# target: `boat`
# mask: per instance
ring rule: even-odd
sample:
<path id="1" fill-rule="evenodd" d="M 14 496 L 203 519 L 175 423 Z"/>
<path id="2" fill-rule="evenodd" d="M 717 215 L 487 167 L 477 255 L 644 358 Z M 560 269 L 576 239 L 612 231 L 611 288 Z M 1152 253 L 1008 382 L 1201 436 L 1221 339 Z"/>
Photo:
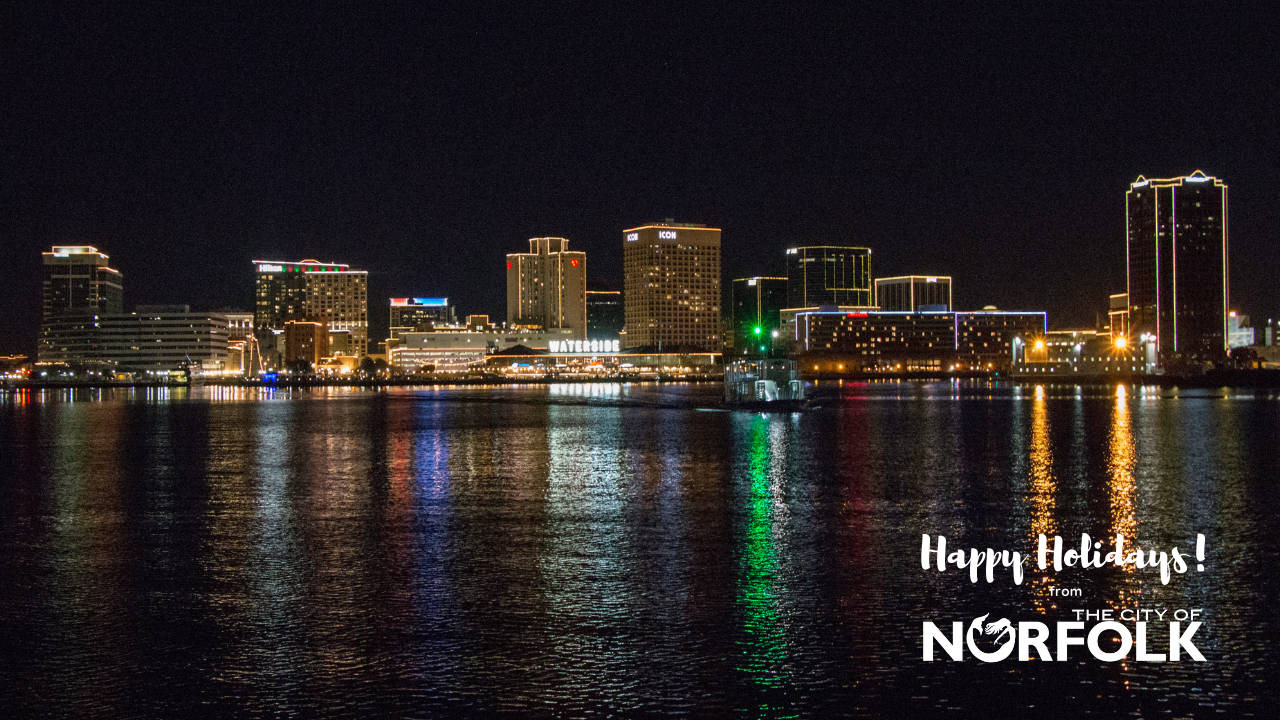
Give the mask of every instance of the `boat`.
<path id="1" fill-rule="evenodd" d="M 787 412 L 801 410 L 805 408 L 805 387 L 795 362 L 787 359 L 743 359 L 726 364 L 724 375 L 724 401 L 726 406 L 735 409 L 768 412 Z"/>

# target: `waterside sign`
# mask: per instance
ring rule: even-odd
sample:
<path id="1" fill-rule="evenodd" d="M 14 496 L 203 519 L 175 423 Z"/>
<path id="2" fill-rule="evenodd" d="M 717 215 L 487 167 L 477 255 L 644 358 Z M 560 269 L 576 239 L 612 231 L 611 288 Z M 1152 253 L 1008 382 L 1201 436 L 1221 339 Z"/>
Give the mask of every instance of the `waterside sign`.
<path id="1" fill-rule="evenodd" d="M 556 354 L 614 354 L 620 352 L 620 340 L 553 340 L 549 342 L 549 352 Z"/>

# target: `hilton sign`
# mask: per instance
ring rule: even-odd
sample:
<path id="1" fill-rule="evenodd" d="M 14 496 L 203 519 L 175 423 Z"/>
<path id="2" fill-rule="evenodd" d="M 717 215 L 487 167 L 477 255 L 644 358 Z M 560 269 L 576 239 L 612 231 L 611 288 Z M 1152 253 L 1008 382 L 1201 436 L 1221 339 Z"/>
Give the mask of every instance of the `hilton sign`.
<path id="1" fill-rule="evenodd" d="M 620 340 L 614 340 L 553 340 L 549 342 L 549 352 L 557 354 L 589 354 L 620 353 Z"/>

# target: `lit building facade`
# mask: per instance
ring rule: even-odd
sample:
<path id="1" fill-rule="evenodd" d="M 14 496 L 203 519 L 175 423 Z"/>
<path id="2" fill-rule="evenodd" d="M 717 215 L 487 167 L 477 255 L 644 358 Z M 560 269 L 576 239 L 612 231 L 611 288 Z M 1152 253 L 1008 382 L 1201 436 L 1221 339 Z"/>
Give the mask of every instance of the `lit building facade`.
<path id="1" fill-rule="evenodd" d="M 323 322 L 331 333 L 348 332 L 350 337 L 350 353 L 358 357 L 368 355 L 368 272 L 363 270 L 354 270 L 342 263 L 324 263 L 310 259 L 297 262 L 255 260 L 256 283 L 255 289 L 254 329 L 264 355 L 274 350 L 277 357 L 283 356 L 283 348 L 277 347 L 277 340 L 283 333 L 288 321 L 310 321 Z"/>
<path id="2" fill-rule="evenodd" d="M 404 372 L 415 372 L 426 370 L 457 372 L 467 370 L 484 364 L 486 356 L 514 348 L 525 348 L 535 351 L 548 351 L 554 343 L 586 342 L 577 337 L 568 329 L 547 330 L 523 328 L 499 328 L 477 325 L 486 329 L 467 330 L 450 328 L 424 332 L 407 332 L 401 334 L 398 344 L 389 350 L 389 363 Z"/>
<path id="3" fill-rule="evenodd" d="M 728 348 L 743 349 L 759 344 L 760 339 L 770 341 L 772 333 L 781 329 L 780 313 L 786 306 L 788 295 L 788 277 L 750 277 L 731 280 L 727 312 L 729 329 L 725 344 Z M 769 334 L 762 339 L 754 332 L 757 327 L 761 330 L 760 335 Z"/>
<path id="4" fill-rule="evenodd" d="M 651 349 L 661 351 L 718 352 L 721 348 L 721 230 L 703 225 L 666 222 L 649 224 L 623 230 L 625 337 L 623 347 Z"/>
<path id="5" fill-rule="evenodd" d="M 1197 170 L 1188 176 L 1168 179 L 1148 179 L 1141 176 L 1131 184 L 1126 194 L 1126 253 L 1130 336 L 1141 341 L 1147 338 L 1154 342 L 1161 364 L 1174 360 L 1202 362 L 1221 358 L 1227 347 L 1228 257 L 1228 204 L 1226 184 Z"/>
<path id="6" fill-rule="evenodd" d="M 585 338 L 587 331 L 586 282 L 586 253 L 581 251 L 569 251 L 569 239 L 554 237 L 529 238 L 529 253 L 511 253 L 506 256 L 507 318 L 508 325 L 537 325 L 548 330 L 568 330 L 574 337 Z"/>
<path id="7" fill-rule="evenodd" d="M 287 365 L 295 363 L 305 363 L 312 368 L 329 354 L 329 332 L 324 323 L 313 321 L 292 321 L 286 321 L 284 334 L 285 344 L 284 360 Z"/>
<path id="8" fill-rule="evenodd" d="M 1006 371 L 1029 343 L 1033 348 L 1036 340 L 1043 340 L 1047 330 L 1047 317 L 1044 311 L 1003 311 L 988 309 L 986 310 L 954 313 L 956 320 L 956 339 L 957 365 L 964 369 Z"/>
<path id="9" fill-rule="evenodd" d="M 119 314 L 123 312 L 123 273 L 109 266 L 109 256 L 92 246 L 53 246 L 52 250 L 42 253 L 42 321 L 37 358 L 43 362 L 62 361 L 55 358 L 65 357 L 65 352 L 54 347 L 67 342 L 66 326 L 78 324 L 92 324 L 92 320 L 58 320 L 68 315 L 89 316 L 108 314 Z M 55 324 L 59 327 L 60 339 L 55 341 L 51 336 Z"/>
<path id="10" fill-rule="evenodd" d="M 845 306 L 868 307 L 874 304 L 871 268 L 871 249 L 864 247 L 840 246 L 804 246 L 789 248 L 786 252 L 788 279 L 788 291 L 787 308 L 805 308 L 825 306 Z"/>
<path id="11" fill-rule="evenodd" d="M 881 311 L 932 312 L 948 312 L 952 310 L 952 277 L 946 276 L 907 275 L 875 279 L 875 303 Z"/>
<path id="12" fill-rule="evenodd" d="M 229 335 L 226 315 L 192 311 L 185 305 L 138 306 L 135 312 L 97 315 L 62 315 L 52 319 L 50 324 L 48 362 L 87 363 L 124 371 L 169 371 L 185 369 L 224 370 L 228 362 Z"/>
<path id="13" fill-rule="evenodd" d="M 410 298 L 390 298 L 390 315 L 389 334 L 391 338 L 398 339 L 401 333 L 432 327 L 436 325 L 455 325 L 457 321 L 455 310 L 446 297 L 412 297 Z"/>
<path id="14" fill-rule="evenodd" d="M 1012 366 L 1022 344 L 1044 339 L 1047 316 L 1042 312 L 1013 312 L 991 311 L 965 312 L 843 311 L 818 310 L 800 312 L 795 317 L 794 340 L 802 371 L 823 373 L 972 371 L 997 372 L 1008 370 Z"/>

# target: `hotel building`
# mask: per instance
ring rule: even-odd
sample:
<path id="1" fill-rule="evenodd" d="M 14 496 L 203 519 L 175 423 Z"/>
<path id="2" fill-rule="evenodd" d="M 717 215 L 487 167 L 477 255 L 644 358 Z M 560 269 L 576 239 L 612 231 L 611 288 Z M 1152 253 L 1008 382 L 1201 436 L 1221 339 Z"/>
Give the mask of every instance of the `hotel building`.
<path id="1" fill-rule="evenodd" d="M 586 252 L 568 250 L 568 239 L 556 237 L 529 238 L 529 253 L 511 253 L 506 256 L 507 320 L 508 325 L 536 325 L 548 330 L 567 330 L 576 338 L 585 338 L 587 329 L 586 286 Z"/>
<path id="2" fill-rule="evenodd" d="M 952 310 L 952 279 L 948 276 L 907 275 L 875 279 L 875 303 L 881 311 L 931 312 L 946 312 Z"/>
<path id="3" fill-rule="evenodd" d="M 653 349 L 659 351 L 719 352 L 721 348 L 721 230 L 703 225 L 667 222 L 648 224 L 623 230 L 625 337 L 622 344 L 626 348 Z"/>
<path id="4" fill-rule="evenodd" d="M 283 334 L 287 321 L 314 321 L 324 323 L 329 333 L 347 333 L 350 354 L 360 358 L 368 354 L 368 272 L 363 270 L 353 270 L 343 263 L 323 263 L 310 259 L 297 262 L 254 260 L 256 274 L 254 327 L 263 355 L 283 356 L 283 349 L 276 339 Z"/>
<path id="5" fill-rule="evenodd" d="M 827 306 L 871 307 L 874 303 L 872 278 L 870 266 L 871 250 L 865 247 L 831 246 L 803 246 L 790 248 L 786 252 L 788 275 L 787 308 L 805 308 Z"/>
<path id="6" fill-rule="evenodd" d="M 1154 342 L 1161 365 L 1173 360 L 1202 362 L 1220 358 L 1227 349 L 1228 258 L 1227 184 L 1198 170 L 1187 176 L 1165 179 L 1136 178 L 1126 193 L 1126 252 L 1130 340 Z"/>

